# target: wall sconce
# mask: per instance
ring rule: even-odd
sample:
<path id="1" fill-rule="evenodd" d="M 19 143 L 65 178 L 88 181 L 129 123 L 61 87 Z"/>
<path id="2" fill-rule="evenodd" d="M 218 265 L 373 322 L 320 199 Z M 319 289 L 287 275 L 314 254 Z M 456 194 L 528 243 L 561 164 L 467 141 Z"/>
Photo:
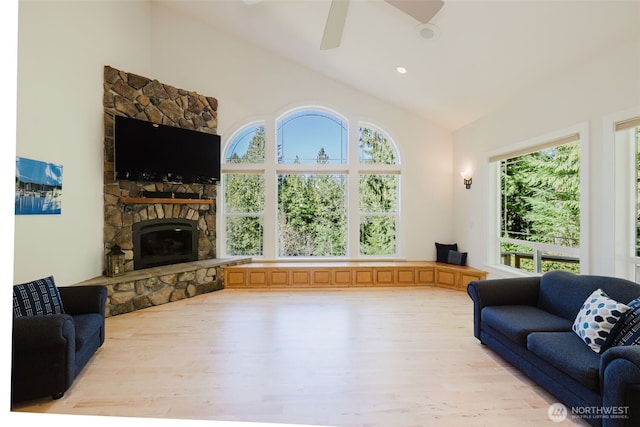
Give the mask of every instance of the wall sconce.
<path id="1" fill-rule="evenodd" d="M 472 182 L 472 177 L 470 172 L 466 171 L 465 171 L 461 173 L 461 175 L 463 178 L 463 184 L 464 184 L 466 189 L 470 189 Z"/>

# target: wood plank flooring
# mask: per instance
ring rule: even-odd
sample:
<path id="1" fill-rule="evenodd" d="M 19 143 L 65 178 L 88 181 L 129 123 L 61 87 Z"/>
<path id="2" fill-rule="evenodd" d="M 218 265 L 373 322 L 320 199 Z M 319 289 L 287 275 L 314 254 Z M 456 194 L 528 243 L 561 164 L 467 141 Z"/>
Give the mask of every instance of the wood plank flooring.
<path id="1" fill-rule="evenodd" d="M 466 293 L 441 288 L 280 290 L 276 291 L 225 290 L 117 316 L 106 318 L 107 340 L 62 399 L 32 401 L 14 408 L 14 413 L 40 413 L 197 420 L 241 421 L 245 422 L 360 427 L 415 426 L 502 426 L 587 425 L 580 420 L 550 421 L 546 411 L 556 400 L 472 337 L 472 304 Z"/>

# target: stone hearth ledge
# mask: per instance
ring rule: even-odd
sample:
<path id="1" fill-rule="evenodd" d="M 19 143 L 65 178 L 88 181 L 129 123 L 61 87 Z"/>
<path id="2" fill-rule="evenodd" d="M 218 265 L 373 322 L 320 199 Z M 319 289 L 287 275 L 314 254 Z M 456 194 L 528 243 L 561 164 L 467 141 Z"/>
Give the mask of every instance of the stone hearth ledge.
<path id="1" fill-rule="evenodd" d="M 106 317 L 117 315 L 188 298 L 198 295 L 224 289 L 224 267 L 229 266 L 250 263 L 252 258 L 217 258 L 155 267 L 127 272 L 116 277 L 100 276 L 73 285 L 71 286 L 90 285 L 106 285 L 108 292 L 106 307 Z"/>

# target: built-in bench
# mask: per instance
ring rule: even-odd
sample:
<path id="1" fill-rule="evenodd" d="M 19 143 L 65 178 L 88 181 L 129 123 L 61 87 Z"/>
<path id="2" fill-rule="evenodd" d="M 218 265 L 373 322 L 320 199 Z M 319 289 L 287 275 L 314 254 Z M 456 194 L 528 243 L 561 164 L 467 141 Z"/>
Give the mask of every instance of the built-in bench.
<path id="1" fill-rule="evenodd" d="M 391 287 L 440 286 L 454 289 L 465 290 L 469 281 L 486 279 L 486 272 L 466 266 L 460 266 L 430 261 L 409 261 L 387 262 L 383 261 L 367 262 L 347 261 L 343 262 L 253 262 L 224 268 L 224 288 L 246 289 L 261 288 L 317 288 L 340 287 Z"/>

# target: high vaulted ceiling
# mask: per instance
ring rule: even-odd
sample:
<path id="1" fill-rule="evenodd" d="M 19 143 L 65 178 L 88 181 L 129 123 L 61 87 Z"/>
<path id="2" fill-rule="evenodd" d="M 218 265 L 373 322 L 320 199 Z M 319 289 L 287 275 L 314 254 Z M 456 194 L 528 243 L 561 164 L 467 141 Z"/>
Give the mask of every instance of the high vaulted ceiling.
<path id="1" fill-rule="evenodd" d="M 592 57 L 601 55 L 621 44 L 636 43 L 640 59 L 640 0 L 510 0 L 496 1 L 474 0 L 444 0 L 444 6 L 429 23 L 435 26 L 435 38 L 427 39 L 420 35 L 421 23 L 383 0 L 350 0 L 340 46 L 334 49 L 321 51 L 320 44 L 332 0 L 153 0 L 164 2 L 219 30 L 231 34 L 350 86 L 427 118 L 451 130 L 455 130 L 506 105 L 514 98 L 535 90 L 551 76 L 578 68 Z M 407 68 L 406 75 L 396 72 L 398 65 Z"/>

